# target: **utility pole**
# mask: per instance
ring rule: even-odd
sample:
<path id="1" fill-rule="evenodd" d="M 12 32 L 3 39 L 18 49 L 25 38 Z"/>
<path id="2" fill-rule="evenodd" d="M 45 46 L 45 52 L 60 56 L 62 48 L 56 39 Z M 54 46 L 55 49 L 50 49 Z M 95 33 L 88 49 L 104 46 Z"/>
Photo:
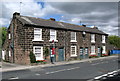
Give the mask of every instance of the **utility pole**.
<path id="1" fill-rule="evenodd" d="M 20 14 L 21 12 L 21 6 L 22 2 L 20 2 Z"/>
<path id="2" fill-rule="evenodd" d="M 80 20 L 80 25 L 82 25 L 81 21 Z"/>

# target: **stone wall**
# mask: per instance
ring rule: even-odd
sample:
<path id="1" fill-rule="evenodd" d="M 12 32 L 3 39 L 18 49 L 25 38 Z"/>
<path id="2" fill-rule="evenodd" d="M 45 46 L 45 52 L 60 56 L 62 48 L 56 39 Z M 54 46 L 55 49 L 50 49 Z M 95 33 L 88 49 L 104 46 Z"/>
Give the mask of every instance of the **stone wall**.
<path id="1" fill-rule="evenodd" d="M 43 46 L 43 50 L 46 47 L 48 47 L 50 52 L 51 45 L 52 45 L 50 41 L 49 42 L 50 38 L 50 29 L 45 27 L 39 26 L 39 27 L 37 26 L 23 25 L 19 20 L 15 19 L 12 20 L 15 22 L 11 22 L 12 25 L 10 25 L 9 30 L 8 28 L 8 32 L 10 31 L 11 33 L 12 29 L 12 27 L 13 25 L 14 27 L 14 57 L 13 59 L 13 55 L 12 51 L 9 46 L 10 46 L 10 45 L 12 41 L 12 39 L 10 40 L 8 40 L 8 33 L 7 35 L 6 42 L 5 40 L 6 44 L 5 43 L 4 48 L 6 51 L 6 60 L 10 62 L 13 62 L 19 64 L 30 64 L 30 59 L 29 57 L 30 51 L 33 51 L 33 46 L 40 45 L 38 46 Z M 58 61 L 58 49 L 60 48 L 64 48 L 65 59 L 63 59 L 67 61 L 70 60 L 79 59 L 80 46 L 81 47 L 86 48 L 87 46 L 89 55 L 91 50 L 91 45 L 95 45 L 96 49 L 96 56 L 97 54 L 97 48 L 107 44 L 107 36 L 106 39 L 106 43 L 104 44 L 102 44 L 102 35 L 98 34 L 95 34 L 95 38 L 96 42 L 95 43 L 91 43 L 91 34 L 88 32 L 87 31 L 85 37 L 83 37 L 82 32 L 76 31 L 74 32 L 76 32 L 76 36 L 77 42 L 70 42 L 71 38 L 71 34 L 69 33 L 73 32 L 71 30 L 55 29 L 57 32 L 57 38 L 58 42 L 55 42 L 55 45 L 56 49 L 55 47 L 56 57 L 56 61 Z M 42 28 L 42 40 L 45 40 L 43 41 L 33 41 L 34 37 L 34 29 L 35 27 Z M 71 51 L 70 49 L 71 45 L 75 45 L 77 48 L 77 57 L 71 57 L 70 51 Z M 11 57 L 9 57 L 8 52 L 8 50 L 11 50 L 11 55 L 12 53 Z M 49 57 L 48 55 L 47 60 L 50 61 L 50 56 Z M 107 49 L 107 46 L 106 47 Z"/>

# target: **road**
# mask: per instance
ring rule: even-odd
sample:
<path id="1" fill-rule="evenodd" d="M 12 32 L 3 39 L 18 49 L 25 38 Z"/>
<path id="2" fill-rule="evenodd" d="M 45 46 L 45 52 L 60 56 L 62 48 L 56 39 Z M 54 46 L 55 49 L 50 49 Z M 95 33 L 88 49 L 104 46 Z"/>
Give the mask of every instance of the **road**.
<path id="1" fill-rule="evenodd" d="M 23 70 L 18 71 L 4 72 L 2 74 L 2 78 L 5 79 L 9 80 L 16 79 L 87 79 L 85 80 L 93 79 L 93 78 L 107 73 L 112 71 L 120 69 L 118 67 L 118 58 L 116 57 L 114 58 L 106 59 L 91 61 L 93 62 L 85 62 L 72 64 L 62 65 L 57 66 L 45 67 L 44 68 L 40 67 L 34 68 Z"/>

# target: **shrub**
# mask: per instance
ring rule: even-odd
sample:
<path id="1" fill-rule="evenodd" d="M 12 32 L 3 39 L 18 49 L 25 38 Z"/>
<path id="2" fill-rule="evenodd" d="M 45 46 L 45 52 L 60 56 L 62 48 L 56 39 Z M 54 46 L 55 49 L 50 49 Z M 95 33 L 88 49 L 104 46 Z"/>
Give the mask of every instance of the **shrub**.
<path id="1" fill-rule="evenodd" d="M 29 58 L 30 56 L 30 61 L 31 63 L 35 63 L 36 62 L 36 58 L 33 52 L 30 52 Z"/>
<path id="2" fill-rule="evenodd" d="M 49 50 L 46 46 L 44 52 L 45 60 L 48 55 L 49 57 Z"/>

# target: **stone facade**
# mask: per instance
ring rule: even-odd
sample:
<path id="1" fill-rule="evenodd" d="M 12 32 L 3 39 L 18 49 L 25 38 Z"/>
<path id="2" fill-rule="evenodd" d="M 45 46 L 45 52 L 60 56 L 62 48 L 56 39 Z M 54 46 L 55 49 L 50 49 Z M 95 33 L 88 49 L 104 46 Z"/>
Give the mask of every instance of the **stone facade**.
<path id="1" fill-rule="evenodd" d="M 22 25 L 24 24 L 15 17 L 14 16 L 11 22 L 9 29 L 8 27 L 8 32 L 7 36 L 3 49 L 4 50 L 6 51 L 6 55 L 5 56 L 7 61 L 12 62 L 10 63 L 25 64 L 30 64 L 30 59 L 29 57 L 30 51 L 33 51 L 33 46 L 43 46 L 43 52 L 46 46 L 47 47 L 48 47 L 50 52 L 51 47 L 52 49 L 52 43 L 48 40 L 50 40 L 50 29 L 52 29 L 52 28 L 40 26 L 26 25 Z M 93 33 L 95 34 L 95 43 L 91 43 L 91 33 L 87 31 L 85 37 L 83 37 L 83 32 L 80 31 L 70 30 L 61 29 L 53 28 L 54 29 L 57 31 L 57 38 L 58 42 L 55 42 L 55 47 L 56 61 L 59 61 L 59 48 L 63 48 L 64 50 L 64 61 L 72 60 L 77 59 L 79 59 L 80 53 L 80 48 L 88 48 L 88 56 L 90 55 L 91 51 L 91 45 L 93 45 L 95 46 L 96 56 L 98 53 L 97 47 L 102 47 L 104 44 L 106 47 L 106 51 L 107 49 L 107 34 L 106 37 L 106 43 L 103 44 L 102 41 L 102 34 Z M 44 41 L 33 41 L 34 37 L 34 28 L 41 28 L 42 30 L 42 40 Z M 71 57 L 71 46 L 76 46 L 77 57 Z M 77 42 L 71 42 L 71 32 L 74 32 L 72 31 L 76 32 L 76 38 Z M 10 33 L 11 35 L 11 39 L 8 39 L 8 34 Z M 47 57 L 48 62 L 50 62 L 50 56 Z M 11 53 L 11 55 L 9 55 L 9 54 L 9 49 Z M 13 45 L 13 47 L 12 49 L 10 45 Z M 107 54 L 107 51 L 106 52 Z"/>

